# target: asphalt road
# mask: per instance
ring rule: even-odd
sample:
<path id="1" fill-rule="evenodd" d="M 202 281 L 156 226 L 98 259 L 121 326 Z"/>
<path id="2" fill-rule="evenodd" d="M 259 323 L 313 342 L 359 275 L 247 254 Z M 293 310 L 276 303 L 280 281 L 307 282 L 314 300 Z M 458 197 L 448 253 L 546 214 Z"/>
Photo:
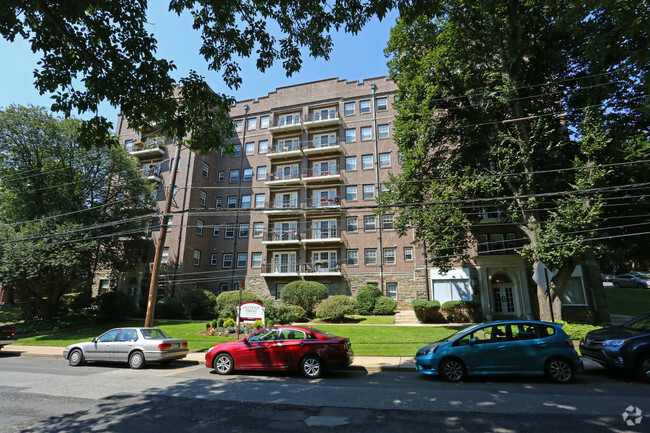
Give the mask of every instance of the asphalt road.
<path id="1" fill-rule="evenodd" d="M 650 386 L 599 368 L 591 369 L 570 385 L 556 385 L 536 377 L 495 377 L 476 379 L 457 384 L 448 383 L 413 372 L 387 371 L 383 372 L 349 371 L 334 372 L 322 379 L 311 381 L 293 374 L 259 373 L 218 376 L 203 366 L 190 362 L 178 362 L 168 366 L 132 370 L 125 366 L 98 364 L 72 368 L 63 359 L 23 358 L 0 351 L 0 432 L 175 432 L 337 432 L 484 432 L 507 433 L 554 432 L 650 432 Z M 641 417 L 627 417 L 641 423 L 628 426 L 622 415 L 630 406 L 643 412 Z"/>

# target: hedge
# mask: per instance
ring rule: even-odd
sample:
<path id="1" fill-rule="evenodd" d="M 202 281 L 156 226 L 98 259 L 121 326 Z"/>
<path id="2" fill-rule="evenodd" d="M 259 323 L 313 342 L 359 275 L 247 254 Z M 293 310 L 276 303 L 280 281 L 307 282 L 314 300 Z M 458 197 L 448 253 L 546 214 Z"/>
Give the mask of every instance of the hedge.
<path id="1" fill-rule="evenodd" d="M 316 312 L 316 318 L 329 319 L 335 321 L 341 321 L 346 315 L 350 315 L 354 313 L 356 306 L 356 301 L 345 295 L 336 295 L 328 298 L 321 303 Z"/>

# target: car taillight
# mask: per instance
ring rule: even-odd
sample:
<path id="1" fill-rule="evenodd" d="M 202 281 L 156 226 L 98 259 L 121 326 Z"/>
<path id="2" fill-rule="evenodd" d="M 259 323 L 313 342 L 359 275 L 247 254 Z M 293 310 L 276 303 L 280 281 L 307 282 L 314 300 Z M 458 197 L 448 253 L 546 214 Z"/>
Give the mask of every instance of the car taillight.
<path id="1" fill-rule="evenodd" d="M 158 349 L 160 350 L 164 350 L 169 349 L 173 346 L 172 345 L 171 343 L 162 343 L 158 345 Z"/>
<path id="2" fill-rule="evenodd" d="M 187 348 L 188 347 L 188 343 L 186 342 L 182 342 L 182 346 L 183 348 Z"/>
<path id="3" fill-rule="evenodd" d="M 12 328 L 11 333 L 12 336 L 16 335 L 15 334 L 15 328 Z"/>
<path id="4" fill-rule="evenodd" d="M 565 342 L 569 347 L 574 348 L 574 345 L 572 340 L 571 339 L 567 339 Z"/>

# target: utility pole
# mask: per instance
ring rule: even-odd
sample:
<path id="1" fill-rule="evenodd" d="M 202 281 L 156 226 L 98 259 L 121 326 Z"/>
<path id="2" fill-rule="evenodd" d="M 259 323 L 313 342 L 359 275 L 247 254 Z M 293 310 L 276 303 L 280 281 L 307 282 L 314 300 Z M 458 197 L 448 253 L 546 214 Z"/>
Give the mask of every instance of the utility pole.
<path id="1" fill-rule="evenodd" d="M 152 327 L 155 310 L 155 306 L 157 298 L 157 287 L 163 250 L 165 242 L 168 224 L 168 214 L 170 213 L 180 156 L 181 150 L 181 143 L 175 140 L 176 146 L 176 154 L 172 161 L 171 175 L 167 191 L 158 240 L 157 240 L 152 270 L 145 321 L 145 327 Z"/>

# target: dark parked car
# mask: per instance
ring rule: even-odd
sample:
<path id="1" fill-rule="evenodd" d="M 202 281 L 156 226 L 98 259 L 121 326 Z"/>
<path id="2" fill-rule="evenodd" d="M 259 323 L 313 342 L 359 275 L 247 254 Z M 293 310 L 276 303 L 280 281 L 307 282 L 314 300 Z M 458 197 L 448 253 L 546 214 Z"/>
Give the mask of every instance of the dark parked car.
<path id="1" fill-rule="evenodd" d="M 643 273 L 629 273 L 618 275 L 612 278 L 612 282 L 615 287 L 629 287 L 646 288 L 650 288 L 650 275 Z"/>
<path id="2" fill-rule="evenodd" d="M 637 317 L 619 326 L 613 326 L 589 332 L 580 343 L 580 350 L 582 355 L 598 362 L 602 365 L 635 372 L 643 380 L 650 381 L 650 312 Z"/>
<path id="3" fill-rule="evenodd" d="M 327 332 L 310 327 L 290 326 L 281 326 L 262 329 L 236 341 L 222 343 L 214 346 L 206 353 L 206 367 L 212 368 L 219 374 L 229 374 L 236 370 L 278 370 L 299 371 L 308 378 L 316 378 L 321 376 L 325 370 L 346 368 L 354 361 L 349 338 L 335 336 Z"/>
<path id="4" fill-rule="evenodd" d="M 13 343 L 15 334 L 15 327 L 11 325 L 0 325 L 0 350 L 4 346 Z"/>
<path id="5" fill-rule="evenodd" d="M 476 325 L 462 330 L 444 339 L 421 348 L 415 356 L 417 370 L 425 374 L 438 375 L 448 381 L 457 382 L 463 380 L 467 375 L 514 374 L 545 375 L 555 383 L 568 383 L 573 381 L 576 373 L 583 371 L 583 364 L 573 347 L 573 343 L 562 329 L 562 324 L 533 321 L 504 321 Z"/>

